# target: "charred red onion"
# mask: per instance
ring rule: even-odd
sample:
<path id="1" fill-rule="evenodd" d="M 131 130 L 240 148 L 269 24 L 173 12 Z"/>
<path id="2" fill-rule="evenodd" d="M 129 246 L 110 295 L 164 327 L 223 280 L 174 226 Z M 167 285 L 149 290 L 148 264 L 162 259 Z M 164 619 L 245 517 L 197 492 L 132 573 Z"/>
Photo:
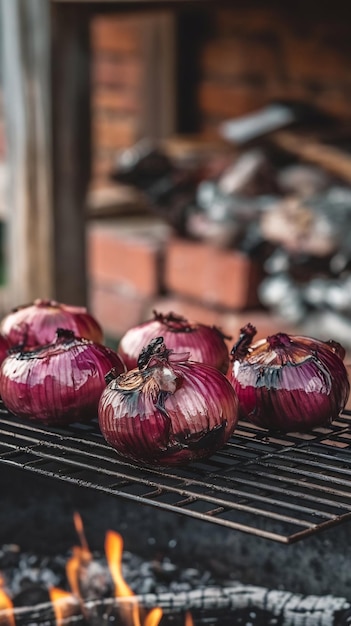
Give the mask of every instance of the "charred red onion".
<path id="1" fill-rule="evenodd" d="M 0 333 L 0 364 L 2 363 L 4 359 L 8 356 L 8 352 L 10 348 L 10 344 L 8 340 L 4 335 Z"/>
<path id="2" fill-rule="evenodd" d="M 58 328 L 56 340 L 50 344 L 31 350 L 14 350 L 3 362 L 0 369 L 0 394 L 5 405 L 10 411 L 18 416 L 48 424 L 57 424 L 78 421 L 87 421 L 96 416 L 100 396 L 105 386 L 105 375 L 114 367 L 120 374 L 126 369 L 119 355 L 110 348 L 83 338 L 77 338 L 72 331 Z"/>
<path id="3" fill-rule="evenodd" d="M 228 376 L 239 398 L 239 415 L 261 427 L 286 431 L 304 431 L 329 423 L 337 417 L 346 404 L 350 390 L 347 372 L 343 362 L 345 351 L 339 343 L 332 341 L 324 342 L 313 338 L 301 336 L 290 336 L 284 333 L 280 333 L 270 336 L 251 345 L 257 330 L 250 323 L 241 330 L 240 338 L 231 351 L 232 368 Z"/>
<path id="4" fill-rule="evenodd" d="M 206 363 L 215 367 L 226 374 L 229 366 L 229 351 L 224 339 L 231 339 L 221 333 L 218 328 L 195 322 L 190 322 L 185 318 L 171 312 L 166 315 L 153 311 L 154 319 L 149 320 L 128 330 L 122 338 L 118 347 L 118 351 L 126 365 L 127 369 L 137 368 L 138 359 L 140 352 L 153 339 L 159 336 L 163 337 L 168 349 L 181 352 L 189 352 L 191 360 Z"/>
<path id="5" fill-rule="evenodd" d="M 51 300 L 36 299 L 33 303 L 15 308 L 2 319 L 0 326 L 0 330 L 8 340 L 12 346 L 22 345 L 28 348 L 33 348 L 50 343 L 55 340 L 57 328 L 64 328 L 72 330 L 77 337 L 83 337 L 98 343 L 103 342 L 103 332 L 97 320 L 87 312 L 86 308 L 61 303 Z"/>
<path id="6" fill-rule="evenodd" d="M 106 380 L 111 380 L 101 396 L 98 411 L 100 429 L 106 441 L 122 455 L 140 464 L 151 465 L 172 466 L 207 457 L 226 443 L 233 432 L 238 418 L 238 405 L 237 396 L 227 378 L 214 367 L 201 363 L 189 361 L 188 354 L 178 354 L 166 348 L 162 337 L 157 337 L 139 354 L 138 367 L 113 379 L 114 373 Z"/>

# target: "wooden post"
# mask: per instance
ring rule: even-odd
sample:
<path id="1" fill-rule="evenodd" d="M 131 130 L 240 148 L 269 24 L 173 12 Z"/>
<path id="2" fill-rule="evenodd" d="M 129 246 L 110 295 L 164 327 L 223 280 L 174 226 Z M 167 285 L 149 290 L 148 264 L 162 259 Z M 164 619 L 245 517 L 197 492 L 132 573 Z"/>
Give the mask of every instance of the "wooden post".
<path id="1" fill-rule="evenodd" d="M 47 0 L 1 0 L 1 39 L 3 62 L 3 81 L 8 167 L 7 223 L 6 232 L 7 298 L 9 307 L 30 301 L 37 297 L 50 297 L 54 296 L 53 281 L 53 232 L 51 154 L 49 6 Z"/>
<path id="2" fill-rule="evenodd" d="M 5 116 L 9 177 L 9 186 L 7 202 L 7 307 L 14 306 L 38 298 L 53 297 L 60 301 L 75 304 L 86 304 L 85 215 L 86 195 L 90 171 L 89 56 L 88 12 L 82 6 L 78 12 L 71 6 L 55 6 L 48 0 L 0 0 L 2 29 L 1 39 L 3 49 Z"/>
<path id="3" fill-rule="evenodd" d="M 90 107 L 90 48 L 89 25 L 90 11 L 89 7 L 82 6 L 52 4 L 52 60 L 53 128 L 53 144 L 54 234 L 55 256 L 54 277 L 56 298 L 60 301 L 85 305 L 87 298 L 86 255 L 86 198 L 90 176 L 91 156 Z"/>

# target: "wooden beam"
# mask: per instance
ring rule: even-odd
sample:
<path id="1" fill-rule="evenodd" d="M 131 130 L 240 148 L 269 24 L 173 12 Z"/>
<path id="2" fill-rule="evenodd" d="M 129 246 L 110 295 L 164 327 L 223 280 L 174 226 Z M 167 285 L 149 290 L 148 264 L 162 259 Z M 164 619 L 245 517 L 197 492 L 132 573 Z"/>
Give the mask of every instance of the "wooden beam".
<path id="1" fill-rule="evenodd" d="M 3 60 L 3 80 L 8 172 L 7 217 L 7 246 L 6 253 L 8 306 L 14 306 L 32 300 L 37 297 L 53 297 L 53 228 L 51 162 L 50 63 L 49 6 L 46 0 L 1 0 L 1 40 Z"/>
<path id="2" fill-rule="evenodd" d="M 292 131 L 279 131 L 271 135 L 268 140 L 271 144 L 293 155 L 322 168 L 349 183 L 351 183 L 351 157 L 347 151 L 335 145 L 328 144 L 323 142 L 323 137 L 319 139 L 310 135 Z"/>

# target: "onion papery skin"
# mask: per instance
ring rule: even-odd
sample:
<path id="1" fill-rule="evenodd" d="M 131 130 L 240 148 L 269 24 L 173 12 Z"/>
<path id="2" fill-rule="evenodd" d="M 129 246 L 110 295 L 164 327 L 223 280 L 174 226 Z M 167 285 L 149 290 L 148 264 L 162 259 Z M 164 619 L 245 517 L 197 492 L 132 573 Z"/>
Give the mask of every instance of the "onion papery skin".
<path id="1" fill-rule="evenodd" d="M 233 362 L 228 377 L 238 396 L 240 417 L 266 429 L 286 432 L 297 431 L 308 431 L 316 427 L 330 424 L 338 416 L 345 406 L 350 392 L 350 387 L 347 371 L 343 362 L 344 349 L 336 342 L 324 342 L 313 338 L 301 336 L 290 336 L 284 333 L 279 333 L 270 337 L 263 339 L 248 347 L 246 354 L 241 354 L 239 349 L 232 348 Z"/>
<path id="2" fill-rule="evenodd" d="M 88 421 L 96 416 L 100 396 L 106 385 L 104 376 L 114 367 L 120 374 L 126 369 L 119 355 L 110 348 L 83 338 L 76 338 L 71 330 L 58 331 L 56 342 L 28 351 L 15 351 L 6 357 L 0 368 L 0 394 L 7 409 L 19 417 L 50 425 L 66 424 L 76 421 Z"/>
<path id="3" fill-rule="evenodd" d="M 104 438 L 122 456 L 140 465 L 153 466 L 177 466 L 208 457 L 225 445 L 235 428 L 238 417 L 238 402 L 236 394 L 226 377 L 214 367 L 204 364 L 190 361 L 174 362 L 162 362 L 147 367 L 141 371 L 136 368 L 110 382 L 101 395 L 98 412 L 99 425 Z"/>
<path id="4" fill-rule="evenodd" d="M 92 315 L 88 313 L 86 308 L 61 303 L 51 300 L 36 299 L 33 303 L 15 308 L 1 320 L 0 330 L 8 340 L 11 346 L 22 346 L 29 349 L 48 344 L 55 340 L 57 328 L 71 329 L 77 337 L 83 337 L 98 343 L 103 343 L 103 332 L 99 323 Z"/>
<path id="5" fill-rule="evenodd" d="M 118 348 L 118 352 L 121 356 L 128 370 L 136 368 L 139 355 L 142 349 L 150 343 L 155 337 L 162 336 L 167 347 L 177 352 L 189 352 L 191 360 L 208 364 L 215 367 L 227 375 L 229 364 L 229 350 L 225 340 L 226 338 L 217 327 L 189 321 L 185 318 L 172 313 L 165 315 L 154 311 L 154 318 L 129 329 L 121 339 Z"/>

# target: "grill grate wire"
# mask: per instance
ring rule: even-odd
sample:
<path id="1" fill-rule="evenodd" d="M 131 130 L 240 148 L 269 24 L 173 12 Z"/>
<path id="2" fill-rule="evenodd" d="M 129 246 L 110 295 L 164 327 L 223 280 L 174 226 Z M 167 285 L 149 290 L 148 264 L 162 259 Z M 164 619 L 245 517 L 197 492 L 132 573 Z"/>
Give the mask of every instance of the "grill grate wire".
<path id="1" fill-rule="evenodd" d="M 315 429 L 309 433 L 271 433 L 245 422 L 239 422 L 236 431 L 225 447 L 208 459 L 177 468 L 155 468 L 139 467 L 121 458 L 103 439 L 96 419 L 88 424 L 79 423 L 53 428 L 22 420 L 12 415 L 0 403 L 0 463 L 30 471 L 38 474 L 191 517 L 282 543 L 292 543 L 351 518 L 351 412 L 344 412 L 331 426 Z"/>

